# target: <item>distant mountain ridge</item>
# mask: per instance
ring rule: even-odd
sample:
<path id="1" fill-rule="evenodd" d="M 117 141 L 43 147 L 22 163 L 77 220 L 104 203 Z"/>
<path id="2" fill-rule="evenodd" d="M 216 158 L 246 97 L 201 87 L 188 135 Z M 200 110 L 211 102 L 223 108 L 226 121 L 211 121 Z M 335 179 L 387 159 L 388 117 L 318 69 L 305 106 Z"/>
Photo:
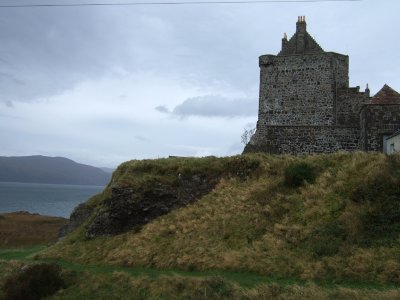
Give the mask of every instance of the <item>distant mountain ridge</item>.
<path id="1" fill-rule="evenodd" d="M 0 181 L 12 182 L 35 183 L 60 184 L 83 185 L 106 185 L 109 181 L 112 175 L 99 168 L 87 165 L 81 164 L 67 158 L 61 157 L 50 157 L 38 155 L 33 156 L 7 157 L 0 157 Z"/>

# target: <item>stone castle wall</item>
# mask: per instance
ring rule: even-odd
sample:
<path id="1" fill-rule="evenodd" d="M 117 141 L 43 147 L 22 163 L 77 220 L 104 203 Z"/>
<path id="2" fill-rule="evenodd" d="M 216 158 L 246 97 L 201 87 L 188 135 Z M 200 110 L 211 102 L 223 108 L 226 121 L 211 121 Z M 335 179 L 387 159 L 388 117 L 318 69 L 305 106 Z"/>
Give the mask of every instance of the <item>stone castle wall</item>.
<path id="1" fill-rule="evenodd" d="M 332 152 L 340 150 L 354 151 L 359 149 L 359 120 L 358 111 L 369 97 L 366 93 L 360 93 L 358 88 L 348 88 L 348 56 L 330 52 L 296 55 L 265 55 L 260 57 L 260 85 L 259 116 L 256 134 L 245 148 L 245 152 L 256 151 L 275 153 L 305 154 L 310 153 Z"/>
<path id="2" fill-rule="evenodd" d="M 385 136 L 388 136 L 400 128 L 400 105 L 389 105 L 366 105 L 362 108 L 360 116 L 361 131 L 360 144 L 360 149 L 366 151 L 383 151 L 383 140 Z"/>
<path id="3" fill-rule="evenodd" d="M 371 99 L 368 88 L 361 93 L 359 87 L 349 88 L 349 56 L 331 52 L 325 52 L 315 40 L 308 34 L 304 17 L 299 17 L 296 27 L 296 33 L 288 40 L 286 34 L 282 40 L 282 49 L 278 55 L 264 55 L 259 57 L 260 75 L 260 87 L 258 120 L 255 134 L 245 148 L 243 152 L 263 151 L 261 152 L 301 154 L 327 152 L 363 150 L 370 151 L 382 151 L 384 136 L 389 135 L 400 128 L 400 104 L 392 105 L 380 105 L 384 103 L 400 103 L 400 95 L 389 87 L 385 85 L 381 91 Z"/>
<path id="4" fill-rule="evenodd" d="M 338 88 L 348 88 L 348 56 L 334 53 L 319 53 L 313 54 L 282 56 L 265 55 L 260 57 L 260 67 L 261 71 L 260 78 L 259 121 L 265 125 L 335 125 L 335 113 L 336 92 Z"/>
<path id="5" fill-rule="evenodd" d="M 341 150 L 348 151 L 354 151 L 359 149 L 359 138 L 360 132 L 359 127 L 318 126 L 264 126 L 258 128 L 256 133 L 251 142 L 247 144 L 244 152 L 264 152 L 278 154 L 301 154 L 316 153 L 333 152 Z"/>
<path id="6" fill-rule="evenodd" d="M 340 126 L 352 126 L 356 127 L 360 126 L 360 111 L 363 105 L 370 101 L 370 95 L 369 90 L 362 92 L 359 91 L 359 87 L 353 87 L 355 88 L 339 89 L 337 93 L 336 110 L 336 124 Z"/>

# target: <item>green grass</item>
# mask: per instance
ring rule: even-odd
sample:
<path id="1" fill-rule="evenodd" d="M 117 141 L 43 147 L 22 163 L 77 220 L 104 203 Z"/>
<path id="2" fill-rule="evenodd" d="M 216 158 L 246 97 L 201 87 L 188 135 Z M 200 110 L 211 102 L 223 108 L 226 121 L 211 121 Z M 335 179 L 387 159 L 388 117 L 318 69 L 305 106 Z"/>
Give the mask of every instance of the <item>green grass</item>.
<path id="1" fill-rule="evenodd" d="M 12 260 L 29 261 L 33 260 L 34 256 L 39 252 L 45 249 L 47 247 L 45 246 L 34 246 L 32 247 L 16 249 L 1 249 L 0 252 L 0 259 L 7 260 Z"/>
<path id="2" fill-rule="evenodd" d="M 5 274 L 11 274 L 22 267 L 17 261 L 24 263 L 39 263 L 43 262 L 59 264 L 63 268 L 62 275 L 68 286 L 47 299 L 201 299 L 205 299 L 204 292 L 209 299 L 360 299 L 398 299 L 400 295 L 400 289 L 397 285 L 356 282 L 327 282 L 319 281 L 313 282 L 290 278 L 285 278 L 270 276 L 262 276 L 258 274 L 223 271 L 202 271 L 162 270 L 146 268 L 79 264 L 66 261 L 49 259 L 37 260 L 35 254 L 43 250 L 43 247 L 33 247 L 28 249 L 4 250 L 0 252 L 0 281 L 0 286 Z M 9 260 L 10 265 L 6 265 Z"/>
<path id="3" fill-rule="evenodd" d="M 125 267 L 105 265 L 87 265 L 65 261 L 66 260 L 44 259 L 37 259 L 35 255 L 46 248 L 42 246 L 38 246 L 24 249 L 9 249 L 0 251 L 0 260 L 16 260 L 24 262 L 43 262 L 56 263 L 66 269 L 80 272 L 87 271 L 96 274 L 119 272 L 124 272 L 136 277 L 143 276 L 151 278 L 156 278 L 162 276 L 175 276 L 177 275 L 187 277 L 221 277 L 238 284 L 243 287 L 249 288 L 262 283 L 269 283 L 273 282 L 286 285 L 291 284 L 303 284 L 304 282 L 299 280 L 262 276 L 258 274 L 250 273 L 242 273 L 223 271 L 195 271 L 173 270 L 164 270 L 136 267 Z"/>
<path id="4" fill-rule="evenodd" d="M 200 278 L 219 277 L 235 283 L 244 288 L 251 288 L 261 284 L 268 284 L 275 283 L 283 286 L 294 285 L 298 285 L 303 286 L 309 284 L 310 281 L 302 280 L 297 278 L 293 278 L 274 276 L 263 276 L 259 274 L 248 272 L 233 272 L 222 270 L 198 271 L 188 271 L 176 269 L 167 270 L 137 267 L 127 267 L 104 265 L 81 264 L 63 260 L 49 259 L 37 259 L 36 255 L 46 248 L 42 246 L 23 249 L 10 249 L 0 251 L 0 260 L 15 260 L 23 262 L 29 262 L 34 263 L 43 262 L 59 264 L 62 268 L 79 272 L 89 272 L 93 274 L 111 274 L 115 272 L 123 272 L 135 277 L 146 277 L 154 279 L 164 276 L 176 276 Z M 360 289 L 369 289 L 384 290 L 398 287 L 397 285 L 391 284 L 384 284 L 371 282 L 347 281 L 343 280 L 334 282 L 330 281 L 316 280 L 315 283 L 324 288 L 334 288 L 338 286 Z"/>
<path id="5" fill-rule="evenodd" d="M 112 182 L 101 194 L 89 200 L 88 204 L 96 207 L 95 212 L 103 209 L 104 202 L 111 194 L 111 185 L 148 189 L 152 187 L 151 182 L 162 181 L 173 185 L 178 174 L 202 174 L 218 181 L 214 189 L 198 201 L 156 219 L 137 230 L 118 235 L 101 237 L 89 240 L 85 238 L 86 223 L 58 243 L 35 254 L 35 250 L 11 251 L 0 252 L 0 259 L 17 259 L 29 262 L 34 260 L 60 263 L 64 269 L 81 274 L 78 285 L 72 286 L 68 295 L 101 299 L 114 292 L 123 299 L 129 291 L 137 295 L 138 299 L 190 299 L 190 289 L 197 295 L 194 299 L 204 299 L 204 290 L 212 290 L 216 299 L 263 299 L 260 295 L 268 295 L 272 298 L 292 299 L 400 299 L 398 287 L 400 283 L 400 232 L 398 222 L 400 215 L 400 155 L 390 156 L 374 153 L 335 153 L 300 157 L 258 154 L 226 158 L 176 158 L 156 160 L 133 161 L 122 164 L 114 174 Z M 303 180 L 299 187 L 285 185 L 285 171 L 290 165 L 311 165 L 316 178 Z M 97 294 L 95 287 L 102 291 Z M 88 281 L 87 287 L 82 283 Z"/>
<path id="6" fill-rule="evenodd" d="M 41 258 L 62 260 L 85 264 L 167 270 L 205 271 L 222 270 L 226 272 L 258 274 L 267 278 L 293 278 L 297 283 L 311 281 L 324 283 L 349 282 L 382 285 L 400 284 L 400 241 L 398 221 L 399 217 L 398 204 L 400 181 L 400 155 L 388 157 L 382 154 L 358 153 L 335 153 L 300 157 L 257 154 L 242 157 L 193 159 L 180 158 L 126 162 L 114 173 L 113 184 L 143 184 L 142 178 L 175 176 L 177 171 L 191 173 L 199 171 L 209 174 L 217 173 L 221 176 L 214 190 L 199 201 L 160 217 L 138 230 L 115 236 L 103 237 L 90 240 L 85 239 L 85 225 L 55 245 L 40 253 Z M 317 175 L 314 182 L 305 182 L 303 186 L 294 188 L 285 186 L 285 169 L 297 164 L 311 166 Z M 101 210 L 102 202 L 101 197 L 96 197 L 96 204 Z M 383 224 L 384 234 L 374 234 Z M 106 188 L 102 196 L 108 193 Z"/>

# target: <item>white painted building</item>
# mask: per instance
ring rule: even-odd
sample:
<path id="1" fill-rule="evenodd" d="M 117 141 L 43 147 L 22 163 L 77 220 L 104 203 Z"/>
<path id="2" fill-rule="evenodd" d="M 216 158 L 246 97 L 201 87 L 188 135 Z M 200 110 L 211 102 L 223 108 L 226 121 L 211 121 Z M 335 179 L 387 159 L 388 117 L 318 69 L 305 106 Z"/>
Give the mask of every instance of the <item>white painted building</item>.
<path id="1" fill-rule="evenodd" d="M 393 154 L 399 152 L 400 152 L 400 130 L 398 131 L 397 131 L 393 134 L 387 137 L 386 141 L 386 145 L 385 150 L 384 148 L 386 154 Z"/>

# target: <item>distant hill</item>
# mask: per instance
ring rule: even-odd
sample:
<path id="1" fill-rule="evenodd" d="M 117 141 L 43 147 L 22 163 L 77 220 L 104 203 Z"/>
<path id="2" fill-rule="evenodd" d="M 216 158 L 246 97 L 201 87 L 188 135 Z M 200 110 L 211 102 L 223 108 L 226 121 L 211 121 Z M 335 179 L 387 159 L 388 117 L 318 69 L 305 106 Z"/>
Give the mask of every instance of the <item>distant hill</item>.
<path id="1" fill-rule="evenodd" d="M 61 157 L 31 156 L 22 156 L 20 157 L 0 157 L 0 181 L 13 182 L 38 183 L 59 184 L 93 185 L 106 185 L 112 175 L 98 168 L 91 166 L 77 163 L 69 159 Z"/>

